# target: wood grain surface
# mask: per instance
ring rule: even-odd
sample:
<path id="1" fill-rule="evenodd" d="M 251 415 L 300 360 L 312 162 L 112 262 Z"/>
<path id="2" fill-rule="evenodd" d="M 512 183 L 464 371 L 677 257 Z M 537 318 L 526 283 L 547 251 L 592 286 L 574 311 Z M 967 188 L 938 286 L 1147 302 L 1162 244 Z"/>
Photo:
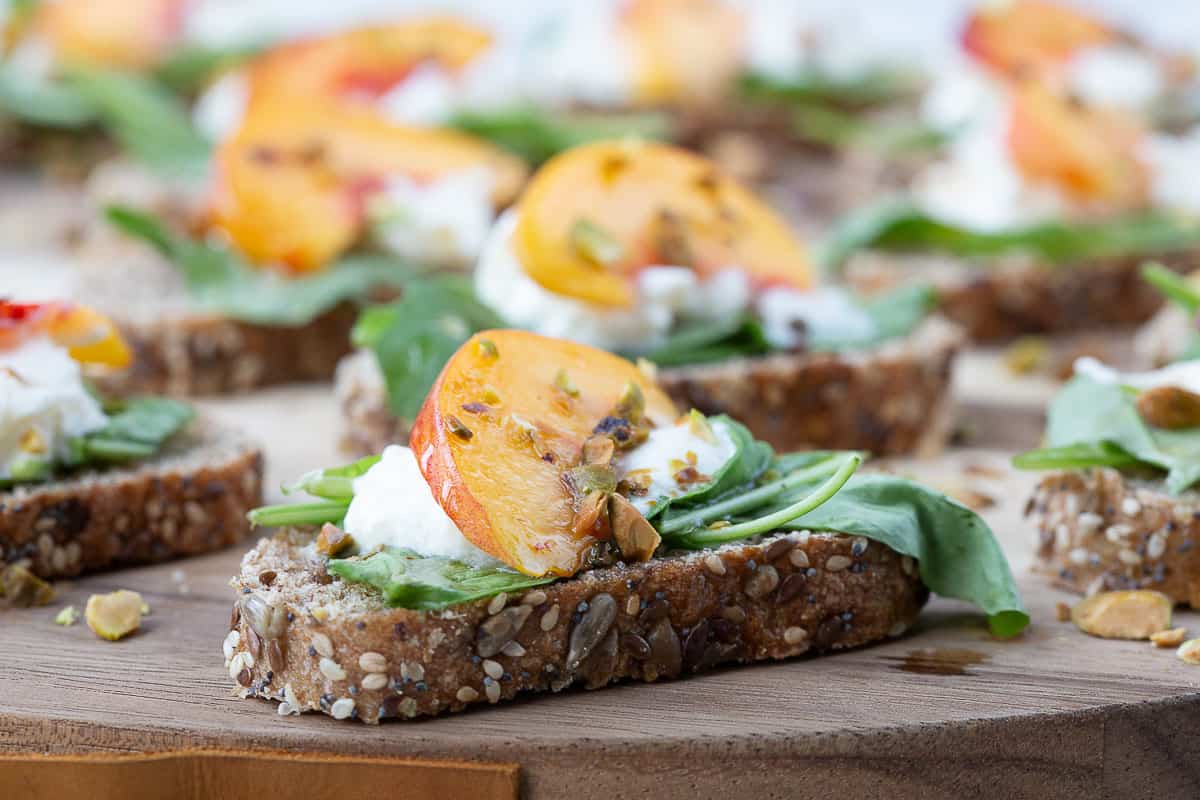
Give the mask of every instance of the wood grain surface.
<path id="1" fill-rule="evenodd" d="M 60 587 L 60 599 L 51 607 L 7 612 L 0 616 L 0 753 L 121 754 L 191 747 L 520 763 L 523 798 L 882 797 L 895 798 L 1200 797 L 1200 670 L 1142 642 L 1110 642 L 1087 637 L 1055 619 L 1055 602 L 1070 599 L 1026 575 L 1029 528 L 1018 515 L 1033 477 L 1010 472 L 1003 452 L 973 451 L 953 454 L 934 464 L 892 464 L 948 488 L 996 499 L 986 513 L 1010 553 L 1034 621 L 1027 633 L 1015 641 L 999 642 L 987 635 L 980 617 L 964 604 L 935 599 L 910 635 L 873 647 L 822 658 L 728 669 L 680 681 L 547 696 L 433 720 L 368 726 L 318 716 L 278 717 L 272 703 L 234 698 L 220 653 L 233 595 L 227 585 L 241 548 L 185 562 L 97 575 Z M 206 404 L 209 413 L 246 420 L 271 447 L 271 485 L 306 469 L 336 462 L 333 407 L 325 389 L 271 391 L 243 400 Z M 90 593 L 118 588 L 140 590 L 153 608 L 141 632 L 117 644 L 100 641 L 82 624 L 64 628 L 51 622 L 66 602 L 81 608 Z M 1200 615 L 1180 612 L 1177 621 L 1200 635 Z M 15 795 L 0 782 L 0 798 Z"/>

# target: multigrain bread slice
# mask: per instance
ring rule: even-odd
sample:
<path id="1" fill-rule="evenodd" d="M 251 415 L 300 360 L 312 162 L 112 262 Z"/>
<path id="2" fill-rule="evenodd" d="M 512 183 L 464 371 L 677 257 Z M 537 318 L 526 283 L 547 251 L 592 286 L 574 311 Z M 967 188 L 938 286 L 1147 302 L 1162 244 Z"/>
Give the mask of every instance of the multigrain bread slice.
<path id="1" fill-rule="evenodd" d="M 841 353 L 782 353 L 704 365 L 658 369 L 658 383 L 683 411 L 694 407 L 706 414 L 726 413 L 746 425 L 754 435 L 782 451 L 810 448 L 865 450 L 877 455 L 932 454 L 943 448 L 952 419 L 952 399 L 949 390 L 954 359 L 963 342 L 960 330 L 942 319 L 931 318 L 910 335 L 870 350 Z M 385 383 L 372 353 L 362 350 L 344 360 L 338 369 L 334 387 L 344 418 L 342 445 L 349 454 L 364 455 L 380 452 L 387 444 L 407 441 L 410 421 L 398 419 L 388 408 Z"/>
<path id="2" fill-rule="evenodd" d="M 159 455 L 135 465 L 88 470 L 56 481 L 0 491 L 0 563 L 23 563 L 39 577 L 53 579 L 120 565 L 155 562 L 213 551 L 233 544 L 249 534 L 246 512 L 262 503 L 262 452 L 241 434 L 201 418 L 168 441 Z"/>
<path id="3" fill-rule="evenodd" d="M 913 282 L 931 283 L 938 291 L 940 312 L 965 328 L 972 341 L 989 342 L 1036 334 L 1057 334 L 1094 329 L 1137 326 L 1150 318 L 1164 305 L 1161 293 L 1141 278 L 1140 268 L 1145 258 L 1134 256 L 1099 260 L 1084 264 L 1040 266 L 1026 259 L 1014 259 L 984 267 L 970 265 L 956 259 L 931 255 L 904 255 L 866 251 L 852 258 L 846 268 L 847 279 L 854 288 L 870 293 Z M 1157 259 L 1179 272 L 1190 272 L 1200 267 L 1200 250 Z"/>
<path id="4" fill-rule="evenodd" d="M 374 723 L 385 717 L 413 718 L 511 699 L 520 693 L 558 691 L 577 685 L 595 689 L 626 679 L 647 681 L 676 678 L 723 664 L 786 658 L 859 646 L 907 631 L 928 596 L 913 560 L 861 537 L 802 533 L 594 570 L 510 597 L 502 595 L 430 613 L 386 607 L 378 591 L 330 576 L 305 533 L 290 530 L 259 542 L 230 584 L 239 592 L 224 645 L 225 665 L 242 694 L 280 701 L 280 715 L 312 711 Z"/>
<path id="5" fill-rule="evenodd" d="M 1035 569 L 1049 577 L 1056 586 L 1085 595 L 1107 590 L 1150 589 L 1164 593 L 1175 602 L 1200 609 L 1200 523 L 1200 494 L 1168 495 L 1160 480 L 1130 476 L 1109 467 L 1051 473 L 1040 482 L 1025 510 L 1036 524 Z"/>

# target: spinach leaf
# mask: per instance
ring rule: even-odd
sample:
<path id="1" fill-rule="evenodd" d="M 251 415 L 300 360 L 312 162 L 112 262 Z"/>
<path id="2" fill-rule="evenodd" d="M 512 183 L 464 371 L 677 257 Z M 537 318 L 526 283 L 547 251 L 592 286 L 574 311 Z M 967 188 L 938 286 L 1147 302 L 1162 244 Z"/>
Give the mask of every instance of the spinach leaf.
<path id="1" fill-rule="evenodd" d="M 230 318 L 258 324 L 280 326 L 302 326 L 345 301 L 366 301 L 378 287 L 401 287 L 416 271 L 405 263 L 388 257 L 349 257 L 315 274 L 298 277 L 286 277 L 272 270 L 252 267 L 232 250 L 175 233 L 154 216 L 124 207 L 108 207 L 106 218 L 127 234 L 144 240 L 160 251 L 181 273 L 198 308 Z"/>
<path id="2" fill-rule="evenodd" d="M 1200 311 L 1200 289 L 1193 282 L 1164 266 L 1156 263 L 1144 264 L 1141 271 L 1142 278 L 1160 291 L 1167 299 L 1177 304 L 1191 316 Z"/>
<path id="3" fill-rule="evenodd" d="M 488 140 L 536 164 L 543 162 L 560 152 L 588 142 L 626 137 L 662 140 L 670 138 L 671 122 L 669 116 L 656 112 L 642 112 L 618 114 L 604 114 L 580 112 L 558 112 L 526 105 L 499 111 L 462 111 L 449 120 L 449 126 Z"/>
<path id="4" fill-rule="evenodd" d="M 73 86 L 60 80 L 36 79 L 24 74 L 8 64 L 0 64 L 0 116 L 9 117 L 27 124 L 60 129 L 83 129 L 97 122 L 97 111 L 90 101 Z"/>
<path id="5" fill-rule="evenodd" d="M 220 72 L 249 60 L 265 48 L 260 44 L 246 44 L 222 47 L 193 44 L 176 49 L 156 70 L 156 76 L 161 83 L 179 93 L 193 94 L 199 91 Z"/>
<path id="6" fill-rule="evenodd" d="M 887 69 L 875 70 L 847 79 L 810 69 L 789 78 L 778 78 L 756 73 L 748 73 L 739 79 L 737 89 L 741 96 L 751 101 L 812 107 L 859 108 L 882 105 L 913 97 L 920 91 L 923 81 L 919 75 L 910 71 Z"/>
<path id="7" fill-rule="evenodd" d="M 914 120 L 873 117 L 822 106 L 796 108 L 792 118 L 792 129 L 802 139 L 838 148 L 855 147 L 888 155 L 930 151 L 943 147 L 953 136 L 953 132 L 935 129 Z"/>
<path id="8" fill-rule="evenodd" d="M 462 276 L 431 276 L 405 283 L 401 300 L 392 304 L 368 309 L 360 318 L 352 334 L 354 345 L 372 349 L 384 375 L 391 411 L 403 419 L 413 420 L 447 360 L 477 331 L 504 327 L 503 321 L 489 308 L 477 300 L 471 282 Z"/>
<path id="9" fill-rule="evenodd" d="M 1022 605 L 1009 564 L 988 525 L 973 511 L 940 493 L 904 479 L 883 475 L 861 475 L 851 478 L 839 492 L 811 512 L 782 526 L 787 529 L 835 531 L 862 536 L 918 560 L 922 581 L 937 595 L 969 601 L 986 612 L 992 633 L 1003 638 L 1014 636 L 1026 627 L 1030 619 Z"/>
<path id="10" fill-rule="evenodd" d="M 112 415 L 104 428 L 77 438 L 71 442 L 71 467 L 98 462 L 121 462 L 150 457 L 161 449 L 166 440 L 183 428 L 194 418 L 194 412 L 190 406 L 172 399 L 160 397 L 140 397 L 127 400 L 121 409 Z"/>
<path id="11" fill-rule="evenodd" d="M 1169 430 L 1153 428 L 1144 421 L 1136 409 L 1135 394 L 1117 385 L 1100 383 L 1083 376 L 1075 376 L 1057 396 L 1049 409 L 1045 448 L 1018 456 L 1013 463 L 1022 468 L 1058 468 L 1061 463 L 1071 467 L 1144 465 L 1166 472 L 1166 489 L 1173 494 L 1182 493 L 1200 480 L 1200 428 Z"/>
<path id="12" fill-rule="evenodd" d="M 736 447 L 734 454 L 711 476 L 711 480 L 673 498 L 662 498 L 646 516 L 652 522 L 665 514 L 669 507 L 673 512 L 708 504 L 721 497 L 744 490 L 756 482 L 771 465 L 774 458 L 774 452 L 769 444 L 755 439 L 746 427 L 725 415 L 718 415 L 707 419 L 706 424 L 715 431 L 725 431 Z"/>
<path id="13" fill-rule="evenodd" d="M 771 348 L 765 337 L 761 323 L 751 314 L 743 314 L 712 322 L 682 325 L 667 338 L 659 348 L 643 356 L 649 360 L 664 367 L 721 361 L 733 358 L 758 356 L 768 353 Z"/>
<path id="14" fill-rule="evenodd" d="M 925 252 L 942 252 L 986 265 L 988 259 L 1011 254 L 1028 254 L 1050 264 L 1069 264 L 1090 259 L 1173 252 L 1200 245 L 1200 222 L 1164 213 L 1148 213 L 1124 216 L 1101 222 L 1074 223 L 1049 222 L 1018 229 L 994 232 L 981 232 L 936 219 L 906 201 L 888 200 L 851 215 L 841 222 L 821 246 L 820 261 L 826 270 L 839 271 L 854 253 L 866 249 Z"/>
<path id="15" fill-rule="evenodd" d="M 65 75 L 64 82 L 94 110 L 98 119 L 129 155 L 157 172 L 167 175 L 190 178 L 202 177 L 207 170 L 211 147 L 193 126 L 188 111 L 178 97 L 152 78 L 131 73 L 90 67 L 73 69 Z"/>
<path id="16" fill-rule="evenodd" d="M 359 558 L 330 559 L 327 571 L 348 581 L 368 584 L 380 590 L 389 606 L 420 610 L 435 610 L 492 596 L 502 592 L 513 592 L 553 582 L 554 578 L 534 578 L 504 567 L 495 566 L 477 567 L 443 557 L 423 557 L 406 549 L 389 547 Z"/>

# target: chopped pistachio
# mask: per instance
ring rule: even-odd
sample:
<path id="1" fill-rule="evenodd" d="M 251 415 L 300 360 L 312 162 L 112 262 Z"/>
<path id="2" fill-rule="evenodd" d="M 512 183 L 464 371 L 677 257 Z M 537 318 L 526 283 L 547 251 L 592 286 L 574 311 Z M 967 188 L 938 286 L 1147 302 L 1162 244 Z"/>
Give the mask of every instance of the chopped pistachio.
<path id="1" fill-rule="evenodd" d="M 649 381 L 656 381 L 658 376 L 658 367 L 654 362 L 642 357 L 638 357 L 636 361 L 637 368 Z"/>
<path id="2" fill-rule="evenodd" d="M 627 381 L 618 399 L 612 415 L 628 420 L 633 423 L 637 423 L 641 421 L 644 415 L 645 401 L 640 385 L 632 381 Z"/>
<path id="3" fill-rule="evenodd" d="M 454 415 L 448 415 L 446 419 L 446 424 L 451 433 L 464 441 L 469 440 L 473 437 L 473 433 L 459 418 Z"/>
<path id="4" fill-rule="evenodd" d="M 6 605 L 17 607 L 43 606 L 52 601 L 55 595 L 53 586 L 32 573 L 26 566 L 19 564 L 12 564 L 0 570 L 0 596 L 4 596 Z"/>
<path id="5" fill-rule="evenodd" d="M 477 340 L 477 347 L 480 355 L 484 357 L 493 359 L 499 357 L 498 348 L 492 340 L 487 338 L 481 338 Z"/>
<path id="6" fill-rule="evenodd" d="M 578 397 L 580 393 L 578 389 L 571 380 L 569 375 L 565 369 L 559 369 L 555 378 L 554 384 L 557 389 L 572 397 Z"/>
<path id="7" fill-rule="evenodd" d="M 60 610 L 54 618 L 54 623 L 63 626 L 70 626 L 76 623 L 78 618 L 78 613 L 76 608 L 72 605 L 68 605 Z"/>
<path id="8" fill-rule="evenodd" d="M 610 464 L 615 452 L 615 443 L 611 437 L 599 435 L 593 435 L 585 441 L 582 450 L 583 464 L 594 464 L 606 466 Z"/>
<path id="9" fill-rule="evenodd" d="M 24 452 L 35 455 L 41 455 L 46 453 L 48 449 L 44 438 L 37 429 L 31 427 L 24 431 L 19 438 L 18 445 L 19 449 Z"/>
<path id="10" fill-rule="evenodd" d="M 619 494 L 612 494 L 609 499 L 608 513 L 614 539 L 624 559 L 629 562 L 644 562 L 651 558 L 661 542 L 661 538 L 657 531 L 631 503 Z"/>
<path id="11" fill-rule="evenodd" d="M 47 478 L 50 474 L 50 461 L 46 458 L 35 456 L 21 456 L 9 464 L 9 473 L 12 479 L 18 481 L 35 481 Z"/>
<path id="12" fill-rule="evenodd" d="M 617 483 L 615 470 L 609 465 L 591 464 L 582 464 L 572 468 L 564 473 L 564 479 L 572 490 L 576 497 L 582 497 L 596 491 L 607 493 L 615 491 Z"/>
<path id="13" fill-rule="evenodd" d="M 316 550 L 326 556 L 333 557 L 350 547 L 354 541 L 352 536 L 331 523 L 325 523 L 322 528 L 316 540 Z"/>
<path id="14" fill-rule="evenodd" d="M 497 390 L 490 386 L 485 384 L 483 391 L 483 401 L 489 405 L 499 405 L 501 402 L 501 398 Z"/>
<path id="15" fill-rule="evenodd" d="M 137 592 L 126 590 L 118 590 L 107 594 L 95 594 L 90 597 L 85 608 L 85 619 L 90 629 L 102 638 L 112 641 L 118 640 L 139 629 L 145 603 Z"/>
<path id="16" fill-rule="evenodd" d="M 568 240 L 574 252 L 595 266 L 608 267 L 620 261 L 623 256 L 624 249 L 620 241 L 608 231 L 588 219 L 580 218 L 573 223 L 568 232 Z"/>
<path id="17" fill-rule="evenodd" d="M 606 539 L 607 533 L 606 529 L 609 525 L 607 500 L 609 495 L 601 490 L 588 492 L 579 502 L 572 525 L 572 531 L 577 536 L 593 535 Z"/>
<path id="18" fill-rule="evenodd" d="M 693 408 L 688 415 L 688 429 L 691 434 L 709 443 L 716 443 L 716 438 L 711 426 L 704 414 Z"/>
<path id="19" fill-rule="evenodd" d="M 1039 337 L 1027 337 L 1018 340 L 1008 347 L 1004 354 L 1004 363 L 1011 373 L 1017 375 L 1025 375 L 1033 373 L 1045 366 L 1050 354 L 1050 349 L 1046 340 Z"/>

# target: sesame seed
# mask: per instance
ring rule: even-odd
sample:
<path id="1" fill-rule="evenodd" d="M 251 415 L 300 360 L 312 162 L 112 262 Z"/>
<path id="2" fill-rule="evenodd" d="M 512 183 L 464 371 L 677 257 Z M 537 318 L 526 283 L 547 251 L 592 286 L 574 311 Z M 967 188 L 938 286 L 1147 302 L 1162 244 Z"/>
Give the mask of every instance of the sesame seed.
<path id="1" fill-rule="evenodd" d="M 785 642 L 790 645 L 794 645 L 804 641 L 807 637 L 807 632 L 803 627 L 794 626 L 787 628 L 784 632 L 783 637 Z"/>
<path id="2" fill-rule="evenodd" d="M 726 574 L 726 568 L 721 558 L 714 554 L 710 554 L 705 557 L 704 562 L 706 568 L 713 574 L 718 576 L 722 576 Z"/>
<path id="3" fill-rule="evenodd" d="M 317 653 L 326 658 L 332 657 L 333 653 L 333 646 L 329 637 L 322 633 L 316 632 L 312 634 L 311 643 Z"/>
<path id="4" fill-rule="evenodd" d="M 1122 550 L 1118 553 L 1118 557 L 1124 564 L 1132 566 L 1140 564 L 1142 561 L 1142 557 L 1132 550 L 1127 548 Z"/>
<path id="5" fill-rule="evenodd" d="M 1092 512 L 1083 512 L 1077 517 L 1076 525 L 1082 535 L 1089 535 L 1099 530 L 1103 523 L 1103 518 L 1099 515 Z"/>
<path id="6" fill-rule="evenodd" d="M 341 665 L 327 657 L 322 657 L 319 663 L 319 669 L 324 676 L 329 679 L 335 681 L 345 680 L 346 676 L 346 672 Z"/>
<path id="7" fill-rule="evenodd" d="M 825 564 L 825 568 L 831 572 L 835 572 L 843 570 L 847 568 L 851 565 L 852 561 L 849 557 L 842 555 L 833 555 L 826 559 Z"/>
<path id="8" fill-rule="evenodd" d="M 336 719 L 347 719 L 355 710 L 355 701 L 350 698 L 341 698 L 333 703 L 330 708 L 330 714 Z"/>
<path id="9" fill-rule="evenodd" d="M 502 592 L 493 597 L 489 604 L 488 603 L 487 611 L 489 615 L 495 615 L 504 609 L 508 598 L 507 593 Z"/>
<path id="10" fill-rule="evenodd" d="M 810 563 L 807 553 L 802 549 L 796 548 L 791 551 L 789 555 L 789 561 L 794 567 L 801 568 L 807 568 Z"/>
<path id="11" fill-rule="evenodd" d="M 1135 499 L 1132 497 L 1127 497 L 1122 501 L 1121 510 L 1126 516 L 1136 516 L 1141 512 L 1142 508 L 1141 504 Z"/>
<path id="12" fill-rule="evenodd" d="M 640 609 L 640 597 L 636 594 L 630 594 L 626 601 L 625 610 L 627 615 L 633 616 L 637 614 Z"/>
<path id="13" fill-rule="evenodd" d="M 386 687 L 388 683 L 388 678 L 386 674 L 374 672 L 365 676 L 361 682 L 362 689 L 369 691 L 380 690 Z"/>
<path id="14" fill-rule="evenodd" d="M 527 653 L 524 647 L 514 640 L 509 642 L 503 646 L 500 653 L 513 658 L 518 658 L 523 656 Z"/>
<path id="15" fill-rule="evenodd" d="M 457 700 L 464 703 L 472 702 L 479 698 L 479 694 L 477 690 L 469 686 L 463 686 L 458 689 L 456 696 Z"/>
<path id="16" fill-rule="evenodd" d="M 503 675 L 503 668 L 501 664 L 491 659 L 484 659 L 482 663 L 484 672 L 492 679 L 497 680 Z"/>
<path id="17" fill-rule="evenodd" d="M 1068 553 L 1068 558 L 1073 564 L 1082 565 L 1086 563 L 1088 559 L 1088 552 L 1083 548 L 1074 548 Z"/>
<path id="18" fill-rule="evenodd" d="M 535 606 L 540 605 L 546 602 L 548 598 L 547 594 L 543 591 L 539 590 L 535 590 L 527 593 L 522 597 L 521 602 L 522 604 Z"/>
<path id="19" fill-rule="evenodd" d="M 559 616 L 559 609 L 558 605 L 554 605 L 542 616 L 539 625 L 542 631 L 547 632 L 554 628 L 557 623 Z"/>
<path id="20" fill-rule="evenodd" d="M 1146 547 L 1147 551 L 1146 556 L 1153 560 L 1157 560 L 1164 554 L 1166 547 L 1166 537 L 1161 531 L 1152 535 L 1149 539 Z"/>

